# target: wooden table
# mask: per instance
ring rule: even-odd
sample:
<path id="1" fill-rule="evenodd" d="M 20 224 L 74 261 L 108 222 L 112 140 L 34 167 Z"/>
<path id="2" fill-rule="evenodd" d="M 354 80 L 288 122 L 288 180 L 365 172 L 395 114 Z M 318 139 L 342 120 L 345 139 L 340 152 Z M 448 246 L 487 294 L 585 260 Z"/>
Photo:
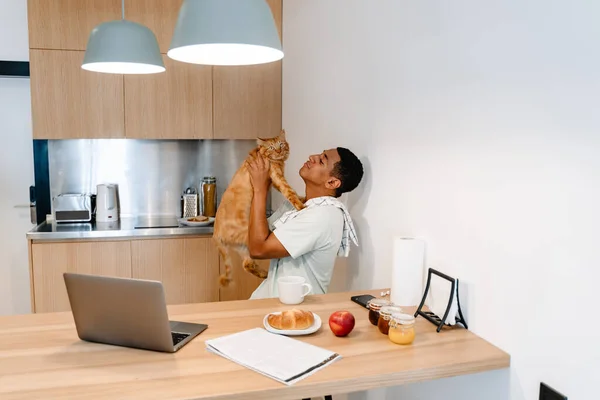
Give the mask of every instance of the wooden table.
<path id="1" fill-rule="evenodd" d="M 297 399 L 338 394 L 473 373 L 509 367 L 509 355 L 467 330 L 452 328 L 436 333 L 435 326 L 421 317 L 416 320 L 417 337 L 411 346 L 394 345 L 368 321 L 368 311 L 349 300 L 350 296 L 369 291 L 308 296 L 300 308 L 316 312 L 324 322 L 319 332 L 298 339 L 340 353 L 342 359 L 292 386 L 287 386 L 209 352 L 205 348 L 205 340 L 256 327 L 261 327 L 264 314 L 289 308 L 275 299 L 194 304 L 169 306 L 170 319 L 209 324 L 208 329 L 176 353 L 170 354 L 83 342 L 77 338 L 71 312 L 0 317 L 0 399 L 67 399 L 71 398 L 100 399 Z M 351 311 L 356 317 L 356 327 L 348 337 L 338 338 L 331 333 L 327 321 L 332 312 L 343 309 Z M 370 291 L 373 296 L 381 291 Z"/>

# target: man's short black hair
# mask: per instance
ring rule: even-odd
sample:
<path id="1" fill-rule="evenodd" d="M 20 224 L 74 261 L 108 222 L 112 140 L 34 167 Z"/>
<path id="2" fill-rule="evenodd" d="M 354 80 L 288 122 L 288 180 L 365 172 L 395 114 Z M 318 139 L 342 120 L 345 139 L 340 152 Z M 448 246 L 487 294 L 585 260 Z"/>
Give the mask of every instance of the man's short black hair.
<path id="1" fill-rule="evenodd" d="M 335 191 L 335 197 L 339 197 L 344 193 L 354 190 L 360 182 L 363 176 L 363 165 L 356 155 L 346 148 L 341 147 L 337 147 L 337 151 L 339 155 L 340 159 L 334 166 L 332 174 L 341 181 L 341 185 Z"/>

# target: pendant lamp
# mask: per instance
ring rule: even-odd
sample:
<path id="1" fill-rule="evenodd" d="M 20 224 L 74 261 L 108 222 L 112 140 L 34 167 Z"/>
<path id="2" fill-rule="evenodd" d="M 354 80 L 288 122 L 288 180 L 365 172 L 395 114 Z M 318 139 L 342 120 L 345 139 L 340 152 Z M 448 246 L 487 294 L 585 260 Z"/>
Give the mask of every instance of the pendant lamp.
<path id="1" fill-rule="evenodd" d="M 267 63 L 279 60 L 284 56 L 277 28 L 270 8 L 265 0 L 185 0 L 180 9 L 170 48 L 167 53 L 168 57 L 181 62 L 210 65 L 246 65 Z"/>
<path id="2" fill-rule="evenodd" d="M 147 74 L 158 73 L 166 71 L 156 37 L 152 31 L 143 25 L 125 20 L 124 0 L 122 0 L 122 19 L 103 23 L 97 26 L 91 31 L 87 45 L 83 63 L 81 67 L 86 70 L 98 72 L 120 74 Z"/>

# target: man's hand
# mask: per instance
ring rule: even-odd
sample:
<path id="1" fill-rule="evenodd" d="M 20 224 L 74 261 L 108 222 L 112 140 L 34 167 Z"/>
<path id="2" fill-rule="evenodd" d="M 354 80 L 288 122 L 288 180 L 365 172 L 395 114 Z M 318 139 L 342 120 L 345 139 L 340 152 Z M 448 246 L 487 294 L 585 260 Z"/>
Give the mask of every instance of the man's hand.
<path id="1" fill-rule="evenodd" d="M 253 161 L 246 161 L 247 167 L 249 172 L 252 185 L 255 193 L 262 193 L 267 192 L 270 182 L 269 169 L 270 171 L 270 164 L 269 160 L 264 158 L 258 153 L 256 157 Z"/>

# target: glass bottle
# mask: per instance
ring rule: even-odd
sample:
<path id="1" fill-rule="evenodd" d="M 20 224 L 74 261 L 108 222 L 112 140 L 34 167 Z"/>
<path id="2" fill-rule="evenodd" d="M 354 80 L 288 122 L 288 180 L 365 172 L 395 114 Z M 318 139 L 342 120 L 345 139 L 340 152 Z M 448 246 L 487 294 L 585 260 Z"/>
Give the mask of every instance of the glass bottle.
<path id="1" fill-rule="evenodd" d="M 415 319 L 413 315 L 400 313 L 393 313 L 390 320 L 389 327 L 388 337 L 393 343 L 403 345 L 409 345 L 414 341 L 416 334 L 414 326 L 415 322 Z"/>
<path id="2" fill-rule="evenodd" d="M 399 313 L 402 311 L 400 307 L 390 305 L 390 306 L 381 307 L 377 325 L 380 332 L 386 335 L 388 334 L 390 318 L 393 313 Z"/>
<path id="3" fill-rule="evenodd" d="M 209 217 L 215 217 L 216 213 L 217 200 L 216 189 L 216 178 L 212 176 L 208 176 L 203 178 L 202 187 L 203 215 Z"/>
<path id="4" fill-rule="evenodd" d="M 370 300 L 367 304 L 367 308 L 369 309 L 369 320 L 373 325 L 377 326 L 379 317 L 379 311 L 383 306 L 387 306 L 393 304 L 389 301 L 384 299 L 379 298 L 375 298 Z"/>

